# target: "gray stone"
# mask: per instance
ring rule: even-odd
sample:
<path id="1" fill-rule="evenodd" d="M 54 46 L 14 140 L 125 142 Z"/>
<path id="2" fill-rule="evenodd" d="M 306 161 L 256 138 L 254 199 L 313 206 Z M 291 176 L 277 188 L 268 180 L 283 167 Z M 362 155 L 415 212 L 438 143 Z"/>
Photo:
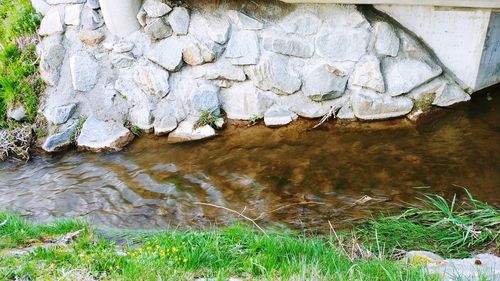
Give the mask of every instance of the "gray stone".
<path id="1" fill-rule="evenodd" d="M 376 56 L 370 55 L 366 55 L 357 63 L 351 77 L 351 81 L 353 85 L 359 86 L 374 90 L 381 93 L 385 91 L 384 79 L 381 72 L 380 67 L 380 62 Z"/>
<path id="2" fill-rule="evenodd" d="M 383 74 L 385 78 L 386 93 L 392 96 L 396 96 L 410 92 L 413 89 L 425 83 L 438 76 L 442 73 L 442 69 L 439 66 L 434 68 L 422 61 L 413 59 L 401 59 L 388 57 L 383 60 L 382 67 Z"/>
<path id="3" fill-rule="evenodd" d="M 177 105 L 173 102 L 168 102 L 170 101 L 163 100 L 158 106 L 153 113 L 154 117 L 154 123 L 153 123 L 155 135 L 161 136 L 166 135 L 176 129 L 178 124 L 179 118 L 179 114 L 177 113 L 178 109 L 175 109 Z"/>
<path id="4" fill-rule="evenodd" d="M 75 4 L 84 3 L 87 1 L 85 0 L 46 0 L 47 3 L 51 5 L 66 4 Z"/>
<path id="5" fill-rule="evenodd" d="M 92 46 L 98 45 L 99 44 L 103 41 L 105 37 L 104 33 L 98 30 L 82 30 L 79 35 L 80 40 L 87 45 Z"/>
<path id="6" fill-rule="evenodd" d="M 142 103 L 138 103 L 132 106 L 129 111 L 129 115 L 128 119 L 131 125 L 149 133 L 154 129 L 154 117 L 152 107 L 147 101 Z"/>
<path id="7" fill-rule="evenodd" d="M 218 114 L 220 114 L 220 112 L 219 89 L 216 87 L 208 84 L 204 84 L 197 88 L 192 95 L 191 101 L 193 109 L 199 112 L 208 112 Z"/>
<path id="8" fill-rule="evenodd" d="M 340 27 L 331 27 L 325 25 L 319 32 L 315 42 L 317 54 L 321 57 L 331 59 L 337 61 L 358 61 L 367 52 L 367 48 L 370 38 L 370 34 L 368 30 L 364 28 Z"/>
<path id="9" fill-rule="evenodd" d="M 465 102 L 471 99 L 470 95 L 465 92 L 462 88 L 457 85 L 453 83 L 446 83 L 439 88 L 436 92 L 435 98 L 432 104 L 433 105 L 441 107 L 445 107 L 453 105 L 461 102 Z"/>
<path id="10" fill-rule="evenodd" d="M 220 98 L 222 103 L 222 107 L 229 119 L 248 120 L 255 118 L 262 118 L 267 110 L 272 106 L 273 102 L 265 93 L 254 86 L 250 80 L 242 83 L 235 83 L 231 88 L 221 89 L 221 94 Z"/>
<path id="11" fill-rule="evenodd" d="M 260 30 L 264 28 L 263 24 L 257 20 L 237 11 L 231 10 L 227 12 L 228 16 L 231 20 L 238 28 L 246 30 Z"/>
<path id="12" fill-rule="evenodd" d="M 57 8 L 53 7 L 54 8 L 50 8 L 42 20 L 40 24 L 39 33 L 39 35 L 43 36 L 62 33 L 64 32 L 63 17 Z"/>
<path id="13" fill-rule="evenodd" d="M 241 67 L 235 66 L 226 60 L 220 59 L 213 63 L 204 65 L 203 70 L 203 78 L 210 80 L 214 80 L 221 79 L 233 81 L 239 81 L 241 82 L 246 80 L 246 76 L 243 69 Z"/>
<path id="14" fill-rule="evenodd" d="M 341 107 L 339 111 L 337 112 L 336 116 L 338 119 L 345 120 L 356 120 L 356 117 L 353 111 L 351 103 L 349 101 L 349 103 Z"/>
<path id="15" fill-rule="evenodd" d="M 82 12 L 81 15 L 81 25 L 82 25 L 84 29 L 90 30 L 94 30 L 104 25 L 104 20 L 103 18 L 98 11 L 91 9 L 87 7 L 84 7 Z"/>
<path id="16" fill-rule="evenodd" d="M 305 40 L 301 40 L 297 38 L 291 37 L 282 37 L 275 36 L 264 38 L 263 43 L 263 47 L 267 50 L 272 52 L 279 53 L 285 55 L 293 56 L 303 58 L 309 58 L 313 56 L 314 52 L 314 45 Z"/>
<path id="17" fill-rule="evenodd" d="M 182 53 L 183 47 L 181 43 L 175 37 L 170 37 L 164 40 L 163 40 L 151 49 L 147 56 L 150 60 L 158 64 L 164 68 L 170 71 L 177 71 L 181 68 L 183 61 Z"/>
<path id="18" fill-rule="evenodd" d="M 398 55 L 400 44 L 399 38 L 392 28 L 392 26 L 385 22 L 376 22 L 373 27 L 375 34 L 376 38 L 374 47 L 377 54 L 383 56 L 390 56 L 394 57 Z"/>
<path id="19" fill-rule="evenodd" d="M 373 91 L 366 89 L 361 89 L 353 95 L 351 99 L 353 111 L 357 118 L 364 120 L 372 120 L 393 118 L 403 116 L 409 113 L 413 107 L 413 103 L 411 99 L 406 97 L 392 97 L 386 94 L 379 94 Z"/>
<path id="20" fill-rule="evenodd" d="M 307 74 L 304 80 L 303 93 L 313 101 L 323 101 L 337 98 L 343 95 L 345 91 L 348 79 L 348 75 L 342 70 L 336 68 L 328 64 L 320 64 Z"/>
<path id="21" fill-rule="evenodd" d="M 162 1 L 154 0 L 145 0 L 145 1 L 142 7 L 146 12 L 148 16 L 154 18 L 158 18 L 163 16 L 167 14 L 171 11 L 172 11 L 171 7 L 166 4 L 161 2 Z"/>
<path id="22" fill-rule="evenodd" d="M 309 13 L 296 12 L 298 13 L 293 13 L 283 20 L 280 25 L 286 33 L 291 34 L 295 34 L 305 36 L 316 34 L 321 26 L 322 22 L 316 15 Z"/>
<path id="23" fill-rule="evenodd" d="M 292 95 L 284 96 L 279 96 L 277 103 L 290 110 L 302 117 L 309 118 L 319 118 L 324 116 L 329 113 L 332 108 L 337 110 L 346 104 L 350 97 L 348 94 L 344 94 L 344 95 L 338 98 L 332 100 L 328 100 L 320 102 L 313 101 L 308 97 L 303 94 L 304 93 L 300 91 Z"/>
<path id="24" fill-rule="evenodd" d="M 126 128 L 123 125 L 113 121 L 106 121 L 100 120 L 93 116 L 89 116 L 84 123 L 77 141 L 77 145 L 81 149 L 97 152 L 109 150 L 118 151 L 127 145 L 135 136 Z"/>
<path id="25" fill-rule="evenodd" d="M 133 55 L 129 53 L 116 53 L 111 55 L 111 58 L 113 67 L 118 69 L 131 67 L 134 63 L 136 61 Z"/>
<path id="26" fill-rule="evenodd" d="M 134 74 L 134 81 L 144 92 L 162 97 L 164 97 L 168 94 L 170 90 L 169 81 L 169 73 L 165 70 L 149 62 L 148 64 L 135 67 Z"/>
<path id="27" fill-rule="evenodd" d="M 216 59 L 218 49 L 215 43 L 211 42 L 206 42 L 206 44 L 199 41 L 195 39 L 183 49 L 183 60 L 188 64 L 193 66 L 200 65 L 205 63 L 212 62 Z"/>
<path id="28" fill-rule="evenodd" d="M 80 25 L 80 18 L 83 6 L 83 4 L 76 4 L 74 5 L 67 5 L 65 8 L 65 24 L 67 25 L 71 25 L 76 26 Z"/>
<path id="29" fill-rule="evenodd" d="M 468 280 L 469 281 L 492 280 L 500 280 L 500 257 L 489 254 L 480 254 L 471 258 L 463 259 L 454 259 L 440 260 L 436 262 L 432 261 L 426 264 L 429 272 L 438 276 L 442 276 L 444 281 Z"/>
<path id="30" fill-rule="evenodd" d="M 199 140 L 211 138 L 216 136 L 216 132 L 211 126 L 207 125 L 201 127 L 197 127 L 197 117 L 188 117 L 187 119 L 179 123 L 177 128 L 169 135 L 168 140 L 169 142 L 174 143 L 194 141 Z"/>
<path id="31" fill-rule="evenodd" d="M 74 90 L 84 92 L 89 91 L 93 89 L 97 81 L 98 73 L 98 65 L 94 58 L 86 52 L 82 51 L 78 52 L 70 57 L 70 68 L 73 86 Z"/>
<path id="32" fill-rule="evenodd" d="M 77 105 L 74 103 L 70 103 L 70 104 L 59 106 L 53 108 L 48 110 L 47 114 L 45 116 L 47 120 L 53 124 L 58 125 L 66 123 L 69 119 L 74 113 L 76 109 Z"/>
<path id="33" fill-rule="evenodd" d="M 172 35 L 173 33 L 172 28 L 161 18 L 157 18 L 148 23 L 144 29 L 145 33 L 148 34 L 151 39 L 156 40 L 160 40 L 168 37 Z"/>
<path id="34" fill-rule="evenodd" d="M 142 27 L 145 27 L 147 23 L 147 14 L 145 10 L 141 8 L 138 13 L 136 17 L 139 23 Z"/>
<path id="35" fill-rule="evenodd" d="M 226 16 L 222 15 L 212 15 L 206 14 L 202 15 L 199 13 L 193 13 L 191 16 L 191 20 L 189 28 L 189 33 L 199 40 L 205 41 L 205 39 L 209 39 L 221 45 L 226 43 L 228 39 L 231 28 L 231 25 L 228 20 Z"/>
<path id="36" fill-rule="evenodd" d="M 173 11 L 169 14 L 168 18 L 168 22 L 173 30 L 174 34 L 179 35 L 185 35 L 187 34 L 189 29 L 190 17 L 189 12 L 186 8 L 182 7 L 177 7 L 173 9 Z"/>
<path id="37" fill-rule="evenodd" d="M 26 120 L 28 117 L 26 109 L 22 104 L 15 104 L 17 105 L 9 106 L 7 112 L 7 117 L 10 119 L 12 119 L 19 122 Z"/>
<path id="38" fill-rule="evenodd" d="M 59 82 L 60 76 L 61 67 L 63 63 L 65 54 L 65 50 L 62 44 L 56 43 L 57 44 L 52 44 L 48 46 L 46 50 L 42 52 L 40 63 L 40 73 L 41 77 L 47 84 L 51 86 L 55 86 Z"/>
<path id="39" fill-rule="evenodd" d="M 37 12 L 43 15 L 45 15 L 50 8 L 50 7 L 45 0 L 32 0 L 30 1 L 32 6 L 36 11 Z"/>
<path id="40" fill-rule="evenodd" d="M 230 60 L 232 64 L 237 65 L 255 65 L 259 60 L 260 55 L 259 44 L 259 40 L 256 32 L 252 31 L 243 30 L 241 31 L 237 31 L 233 33 L 229 41 L 225 55 L 225 57 Z"/>
<path id="41" fill-rule="evenodd" d="M 86 5 L 90 8 L 96 10 L 100 8 L 100 5 L 99 0 L 87 0 Z"/>
<path id="42" fill-rule="evenodd" d="M 286 125 L 294 121 L 298 118 L 298 115 L 283 107 L 282 106 L 274 105 L 265 112 L 264 117 L 264 122 L 266 126 L 271 127 L 277 127 Z"/>
<path id="43" fill-rule="evenodd" d="M 56 133 L 49 136 L 47 138 L 42 146 L 43 150 L 50 153 L 59 152 L 65 150 L 70 147 L 75 140 L 74 139 L 76 132 L 78 129 L 78 124 L 79 124 L 78 120 L 73 120 L 73 122 L 67 124 L 60 128 Z"/>
<path id="44" fill-rule="evenodd" d="M 135 46 L 133 42 L 123 41 L 119 41 L 119 42 L 113 45 L 112 50 L 113 52 L 118 53 L 124 53 L 132 51 L 134 47 Z"/>
<path id="45" fill-rule="evenodd" d="M 271 53 L 262 58 L 262 59 L 258 65 L 250 68 L 247 73 L 256 86 L 264 90 L 274 90 L 281 94 L 293 94 L 301 88 L 302 82 L 298 74 L 288 65 L 289 61 L 286 56 Z"/>

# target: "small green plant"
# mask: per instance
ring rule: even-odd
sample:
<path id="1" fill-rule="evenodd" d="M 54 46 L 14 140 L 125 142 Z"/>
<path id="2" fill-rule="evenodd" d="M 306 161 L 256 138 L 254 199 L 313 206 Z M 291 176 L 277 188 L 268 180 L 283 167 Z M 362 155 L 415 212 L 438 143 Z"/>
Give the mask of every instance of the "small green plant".
<path id="1" fill-rule="evenodd" d="M 35 130 L 35 134 L 37 137 L 38 138 L 43 138 L 47 136 L 48 134 L 48 132 L 43 128 L 36 128 Z"/>
<path id="2" fill-rule="evenodd" d="M 132 126 L 131 130 L 134 135 L 138 137 L 142 136 L 143 132 L 141 128 L 137 126 Z"/>
<path id="3" fill-rule="evenodd" d="M 201 111 L 200 114 L 200 116 L 196 123 L 196 126 L 194 127 L 199 128 L 208 125 L 216 129 L 217 128 L 216 124 L 217 120 L 221 118 L 219 115 L 209 111 Z"/>
<path id="4" fill-rule="evenodd" d="M 259 121 L 260 120 L 263 118 L 256 115 L 254 115 L 248 120 L 250 125 L 252 125 L 252 126 L 257 124 Z"/>
<path id="5" fill-rule="evenodd" d="M 70 138 L 72 143 L 76 143 L 76 141 L 78 137 L 79 136 L 84 124 L 87 119 L 87 117 L 83 117 L 78 120 L 78 122 L 77 127 L 71 132 L 71 136 Z"/>

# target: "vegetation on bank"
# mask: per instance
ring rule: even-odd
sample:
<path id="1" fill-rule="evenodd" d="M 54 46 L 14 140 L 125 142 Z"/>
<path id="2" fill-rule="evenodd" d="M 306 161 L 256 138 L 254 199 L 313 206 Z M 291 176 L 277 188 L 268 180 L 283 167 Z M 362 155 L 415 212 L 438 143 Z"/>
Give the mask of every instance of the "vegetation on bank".
<path id="1" fill-rule="evenodd" d="M 36 32 L 41 20 L 41 15 L 36 13 L 29 0 L 0 0 L 0 128 L 10 127 L 16 124 L 11 121 L 7 120 L 7 111 L 9 107 L 18 104 L 22 104 L 26 109 L 28 116 L 28 121 L 34 121 L 37 112 L 38 102 L 38 94 L 42 91 L 43 85 L 37 70 L 38 66 L 38 60 L 35 50 L 38 39 Z"/>
<path id="2" fill-rule="evenodd" d="M 47 225 L 32 224 L 15 215 L 4 213 L 0 215 L 0 280 L 24 279 L 29 280 L 188 280 L 204 277 L 225 280 L 231 277 L 238 277 L 247 280 L 439 280 L 439 276 L 431 276 L 419 265 L 403 261 L 382 250 L 391 247 L 409 250 L 434 246 L 443 247 L 443 253 L 449 253 L 453 256 L 460 256 L 466 251 L 485 250 L 490 245 L 498 246 L 499 210 L 476 200 L 462 203 L 441 201 L 442 197 L 429 197 L 419 209 L 419 214 L 415 216 L 416 206 L 399 216 L 377 219 L 356 226 L 356 235 L 344 232 L 321 236 L 312 236 L 267 229 L 266 234 L 248 226 L 234 226 L 227 228 L 204 231 L 184 231 L 176 230 L 152 232 L 134 232 L 106 233 L 106 238 L 86 223 L 72 220 L 60 221 Z M 79 231 L 69 243 L 47 248 L 39 248 L 28 254 L 14 256 L 10 250 L 56 241 L 74 231 Z M 355 247 L 371 254 L 363 255 L 353 255 L 349 248 L 357 241 L 363 241 Z M 448 246 L 455 247 L 461 251 L 449 251 Z M 401 231 L 402 227 L 407 227 L 404 236 Z M 439 209 L 446 203 L 449 208 Z M 479 231 L 486 234 L 471 235 Z M 427 235 L 425 241 L 419 235 Z M 417 224 L 421 224 L 419 229 L 415 229 Z M 435 231 L 440 235 L 430 235 Z M 357 235 L 360 239 L 352 239 Z"/>

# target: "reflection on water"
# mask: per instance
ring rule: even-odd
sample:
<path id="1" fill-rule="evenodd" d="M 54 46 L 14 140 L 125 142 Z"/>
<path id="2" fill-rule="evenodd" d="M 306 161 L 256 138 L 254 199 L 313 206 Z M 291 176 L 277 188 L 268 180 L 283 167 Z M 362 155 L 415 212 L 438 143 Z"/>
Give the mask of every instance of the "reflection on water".
<path id="1" fill-rule="evenodd" d="M 403 119 L 385 122 L 346 124 L 331 122 L 320 129 L 310 130 L 313 125 L 310 121 L 302 121 L 286 128 L 274 129 L 256 126 L 243 129 L 233 124 L 223 132 L 223 136 L 207 142 L 171 145 L 161 138 L 143 137 L 122 153 L 100 155 L 72 152 L 53 157 L 39 156 L 26 165 L 15 163 L 0 164 L 0 209 L 11 209 L 40 220 L 56 217 L 85 217 L 101 225 L 132 228 L 173 227 L 205 227 L 214 224 L 227 223 L 237 218 L 226 211 L 194 203 L 201 202 L 228 207 L 254 217 L 262 215 L 262 222 L 319 230 L 327 230 L 329 219 L 336 225 L 344 225 L 354 220 L 382 211 L 389 211 L 411 202 L 423 192 L 436 193 L 448 196 L 455 193 L 465 196 L 460 186 L 468 187 L 478 198 L 496 205 L 500 204 L 500 111 L 500 93 L 495 93 L 491 102 L 485 95 L 476 96 L 472 102 L 458 108 L 446 110 L 444 116 L 416 127 Z M 357 200 L 366 195 L 375 199 L 362 204 Z"/>

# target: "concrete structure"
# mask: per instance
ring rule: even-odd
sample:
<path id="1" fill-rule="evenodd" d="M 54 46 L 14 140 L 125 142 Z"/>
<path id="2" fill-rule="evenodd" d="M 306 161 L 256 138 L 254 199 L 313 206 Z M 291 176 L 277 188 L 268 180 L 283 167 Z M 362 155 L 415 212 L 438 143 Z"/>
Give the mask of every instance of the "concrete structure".
<path id="1" fill-rule="evenodd" d="M 476 91 L 500 82 L 500 0 L 494 0 L 281 0 L 290 3 L 334 3 L 357 4 L 374 4 L 375 8 L 389 15 L 424 41 L 434 52 L 444 65 L 464 87 L 472 91 Z"/>
<path id="2" fill-rule="evenodd" d="M 129 0 L 125 1 L 107 0 L 99 0 L 104 19 L 107 27 L 110 31 L 116 35 L 123 37 L 128 35 L 133 32 L 137 30 L 141 27 L 137 19 L 137 15 L 140 9 L 142 4 L 142 0 Z"/>

